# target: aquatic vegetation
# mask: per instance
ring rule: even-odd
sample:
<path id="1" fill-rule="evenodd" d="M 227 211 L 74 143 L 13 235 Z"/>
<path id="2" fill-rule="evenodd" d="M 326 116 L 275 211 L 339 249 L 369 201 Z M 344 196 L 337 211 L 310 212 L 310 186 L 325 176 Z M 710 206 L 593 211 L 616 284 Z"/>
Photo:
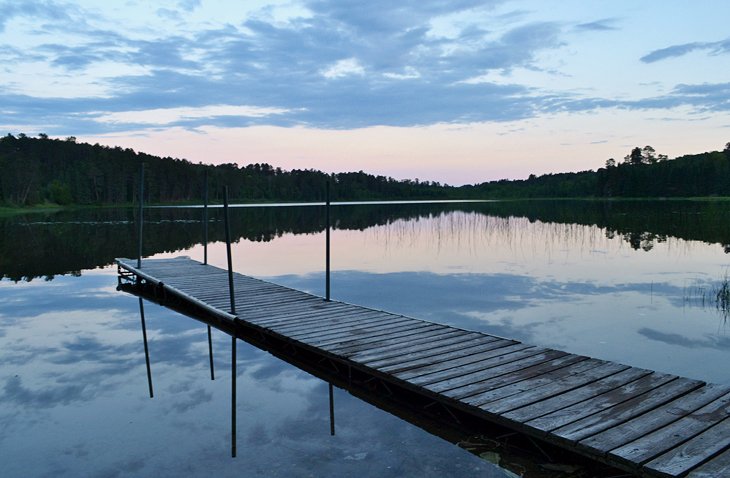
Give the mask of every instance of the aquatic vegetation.
<path id="1" fill-rule="evenodd" d="M 688 304 L 703 307 L 714 307 L 722 316 L 725 321 L 730 317 L 730 276 L 727 271 L 723 278 L 716 284 L 709 286 L 701 284 L 697 284 L 685 289 L 684 298 L 684 302 Z"/>

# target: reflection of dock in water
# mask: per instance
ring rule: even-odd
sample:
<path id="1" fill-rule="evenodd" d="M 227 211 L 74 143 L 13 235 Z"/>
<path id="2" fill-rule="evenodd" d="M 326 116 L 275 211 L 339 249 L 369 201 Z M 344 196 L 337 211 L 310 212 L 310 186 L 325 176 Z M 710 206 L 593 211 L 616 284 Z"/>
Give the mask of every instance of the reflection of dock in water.
<path id="1" fill-rule="evenodd" d="M 730 472 L 730 388 L 568 353 L 330 300 L 238 274 L 233 274 L 235 313 L 231 313 L 228 271 L 185 258 L 170 259 L 146 260 L 140 268 L 136 260 L 118 259 L 121 288 L 132 291 L 204 321 L 237 338 L 241 338 L 349 390 L 364 390 L 372 396 L 386 395 L 415 409 L 425 409 L 453 424 L 453 429 L 478 430 L 481 424 L 494 424 L 571 452 L 643 476 L 689 476 L 693 478 L 725 476 Z"/>

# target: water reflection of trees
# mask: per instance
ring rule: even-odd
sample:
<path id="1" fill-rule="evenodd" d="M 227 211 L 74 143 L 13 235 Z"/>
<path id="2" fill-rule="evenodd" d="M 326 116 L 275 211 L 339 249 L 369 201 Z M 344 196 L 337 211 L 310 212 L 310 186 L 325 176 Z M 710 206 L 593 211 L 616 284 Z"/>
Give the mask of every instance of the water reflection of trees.
<path id="1" fill-rule="evenodd" d="M 715 201 L 628 201 L 612 202 L 590 201 L 507 201 L 489 203 L 399 204 L 334 206 L 332 212 L 333 224 L 336 229 L 361 231 L 379 225 L 374 232 L 393 245 L 407 246 L 417 240 L 427 240 L 438 250 L 446 246 L 476 252 L 498 244 L 516 248 L 541 248 L 550 253 L 557 246 L 586 250 L 606 246 L 597 235 L 603 235 L 603 242 L 619 237 L 633 249 L 650 251 L 658 244 L 679 240 L 696 240 L 720 245 L 726 253 L 730 253 L 730 203 Z M 115 256 L 135 257 L 137 250 L 135 216 L 133 209 L 89 209 L 46 214 L 23 215 L 0 219 L 0 276 L 16 280 L 44 277 L 50 280 L 55 274 L 73 273 L 110 264 Z M 231 219 L 235 240 L 270 241 L 285 234 L 313 234 L 323 231 L 324 215 L 322 206 L 232 208 Z M 202 209 L 186 208 L 159 209 L 145 211 L 144 255 L 187 249 L 202 242 Z M 215 242 L 224 240 L 221 209 L 209 209 L 209 241 Z"/>

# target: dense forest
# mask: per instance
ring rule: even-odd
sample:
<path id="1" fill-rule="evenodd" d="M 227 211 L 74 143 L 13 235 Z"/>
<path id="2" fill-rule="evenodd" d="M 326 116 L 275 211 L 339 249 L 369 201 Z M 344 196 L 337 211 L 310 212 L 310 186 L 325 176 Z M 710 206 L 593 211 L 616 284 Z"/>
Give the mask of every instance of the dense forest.
<path id="1" fill-rule="evenodd" d="M 384 199 L 415 199 L 446 198 L 452 188 L 435 183 L 406 180 L 398 181 L 392 178 L 367 174 L 363 172 L 348 172 L 329 175 L 312 169 L 287 171 L 264 164 L 250 164 L 240 167 L 236 164 L 208 165 L 192 163 L 184 159 L 162 158 L 128 149 L 78 143 L 75 138 L 51 139 L 44 135 L 34 138 L 22 134 L 17 137 L 9 135 L 0 138 L 0 204 L 13 205 L 29 205 L 47 202 L 59 204 L 122 204 L 134 202 L 139 188 L 140 164 L 145 164 L 145 201 L 149 203 L 199 202 L 203 196 L 206 172 L 208 176 L 210 200 L 221 203 L 223 186 L 228 186 L 231 199 L 239 201 L 308 201 L 323 200 L 326 180 L 330 180 L 333 198 L 340 200 Z"/>
<path id="2" fill-rule="evenodd" d="M 460 188 L 467 197 L 502 198 L 545 198 L 592 197 L 601 198 L 624 197 L 679 197 L 730 196 L 730 142 L 724 150 L 683 156 L 671 160 L 665 155 L 657 155 L 651 146 L 633 148 L 620 164 L 614 159 L 607 160 L 605 167 L 594 171 L 570 172 L 538 176 L 532 175 L 526 180 L 499 180 Z"/>
<path id="3" fill-rule="evenodd" d="M 140 165 L 145 164 L 145 202 L 153 203 L 200 202 L 207 174 L 211 201 L 220 203 L 223 186 L 228 186 L 233 201 L 323 201 L 325 181 L 330 180 L 333 200 L 449 199 L 610 197 L 671 197 L 730 196 L 730 142 L 723 150 L 679 157 L 671 160 L 664 155 L 657 155 L 652 147 L 634 148 L 619 164 L 612 158 L 599 170 L 540 175 L 523 180 L 501 180 L 457 187 L 415 180 L 401 180 L 359 172 L 328 174 L 312 169 L 286 171 L 267 164 L 224 164 L 215 166 L 167 157 L 163 158 L 127 149 L 78 143 L 75 138 L 52 139 L 42 133 L 37 139 L 22 134 L 15 136 L 9 134 L 0 138 L 0 205 L 69 204 L 131 204 L 138 195 Z"/>

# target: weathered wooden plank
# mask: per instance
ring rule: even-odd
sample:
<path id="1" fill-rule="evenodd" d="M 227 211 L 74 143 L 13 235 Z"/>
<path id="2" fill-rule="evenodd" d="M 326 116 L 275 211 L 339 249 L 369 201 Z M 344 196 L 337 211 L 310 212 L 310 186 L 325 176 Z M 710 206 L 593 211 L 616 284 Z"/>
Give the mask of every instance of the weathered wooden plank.
<path id="1" fill-rule="evenodd" d="M 246 291 L 235 290 L 235 296 L 237 304 L 243 309 L 251 309 L 265 307 L 277 307 L 284 303 L 301 303 L 322 301 L 323 299 L 312 297 L 303 297 L 284 291 L 273 291 L 269 293 L 260 295 L 253 297 L 247 296 Z M 204 294 L 201 298 L 215 298 L 215 295 L 206 296 Z M 228 291 L 219 291 L 224 293 L 220 295 L 228 295 Z"/>
<path id="2" fill-rule="evenodd" d="M 478 352 L 470 349 L 451 352 L 448 357 L 442 357 L 437 361 L 430 359 L 416 360 L 393 369 L 390 368 L 386 371 L 402 380 L 415 381 L 422 377 L 437 373 L 443 373 L 448 377 L 453 376 L 453 369 L 466 365 L 497 357 L 527 350 L 533 355 L 541 351 L 534 346 L 505 340 L 490 343 L 482 346 Z"/>
<path id="3" fill-rule="evenodd" d="M 577 374 L 608 362 L 570 354 L 558 360 L 539 364 L 491 379 L 450 390 L 446 392 L 448 396 L 477 407 L 489 402 L 525 392 L 552 383 L 556 380 L 568 375 Z"/>
<path id="4" fill-rule="evenodd" d="M 323 299 L 314 297 L 313 300 L 302 302 L 300 308 L 302 312 L 320 310 L 331 310 L 339 308 L 347 308 L 356 309 L 357 307 L 349 304 L 345 304 L 337 302 L 328 302 Z M 256 311 L 265 313 L 270 312 L 275 312 L 281 310 L 281 305 L 273 304 L 264 307 L 260 306 L 255 307 Z"/>
<path id="5" fill-rule="evenodd" d="M 651 373 L 629 383 L 575 404 L 531 420 L 526 423 L 536 429 L 544 431 L 552 430 L 614 406 L 636 397 L 644 395 L 677 378 L 675 375 L 659 373 Z"/>
<path id="6" fill-rule="evenodd" d="M 557 379 L 546 385 L 527 390 L 517 395 L 514 395 L 489 402 L 478 407 L 491 413 L 500 414 L 506 413 L 517 408 L 524 406 L 559 395 L 592 382 L 620 372 L 629 368 L 628 366 L 608 362 L 608 363 L 584 371 L 573 375 L 567 375 Z"/>
<path id="7" fill-rule="evenodd" d="M 421 376 L 452 370 L 458 367 L 466 367 L 485 359 L 529 348 L 529 346 L 508 350 L 504 348 L 515 344 L 514 342 L 502 339 L 498 339 L 483 343 L 469 344 L 450 350 L 441 351 L 436 354 L 395 363 L 379 367 L 371 366 L 384 372 L 397 375 L 401 378 L 411 381 Z M 497 349 L 504 349 L 497 353 L 490 352 Z"/>
<path id="8" fill-rule="evenodd" d="M 385 334 L 366 337 L 361 337 L 351 340 L 340 339 L 336 341 L 320 344 L 316 344 L 317 347 L 332 353 L 337 353 L 338 349 L 350 347 L 354 345 L 361 345 L 378 344 L 385 340 L 392 338 L 406 338 L 418 335 L 423 332 L 437 329 L 439 325 L 428 324 L 414 329 L 410 328 Z"/>
<path id="9" fill-rule="evenodd" d="M 301 307 L 297 310 L 286 310 L 273 312 L 270 310 L 251 311 L 246 314 L 246 319 L 262 327 L 271 327 L 280 324 L 295 322 L 303 322 L 309 320 L 316 320 L 320 317 L 339 316 L 343 314 L 350 314 L 359 313 L 360 311 L 353 307 L 345 304 L 331 303 L 333 305 L 326 307 L 321 307 L 315 304 L 305 307 Z"/>
<path id="10" fill-rule="evenodd" d="M 670 424 L 720 398 L 728 393 L 728 387 L 715 385 L 706 385 L 667 403 L 629 420 L 579 441 L 579 445 L 594 451 L 605 453 L 611 450 L 619 448 L 663 427 Z"/>
<path id="11" fill-rule="evenodd" d="M 428 326 L 413 331 L 393 334 L 380 337 L 373 341 L 364 342 L 359 342 L 355 344 L 348 344 L 346 343 L 327 346 L 327 350 L 343 357 L 343 351 L 374 348 L 383 345 L 389 344 L 395 341 L 401 341 L 406 344 L 413 340 L 418 340 L 423 336 L 431 333 L 443 331 L 443 327 L 438 324 L 431 324 Z"/>
<path id="12" fill-rule="evenodd" d="M 291 322 L 270 327 L 271 329 L 283 334 L 291 335 L 291 336 L 307 334 L 321 334 L 323 331 L 332 333 L 354 327 L 367 326 L 374 326 L 381 324 L 393 323 L 399 321 L 410 320 L 394 316 L 390 316 L 381 312 L 357 311 L 359 312 L 337 318 L 327 317 L 319 320 L 303 323 Z"/>
<path id="13" fill-rule="evenodd" d="M 237 300 L 237 310 L 240 316 L 245 320 L 265 320 L 266 317 L 275 316 L 290 319 L 296 314 L 304 314 L 308 312 L 312 314 L 319 311 L 332 311 L 333 309 L 325 307 L 321 307 L 317 302 L 302 303 L 297 301 L 290 301 L 258 307 L 241 307 Z"/>
<path id="14" fill-rule="evenodd" d="M 418 338 L 406 343 L 396 340 L 382 346 L 365 349 L 344 350 L 340 353 L 354 362 L 365 363 L 373 357 L 384 357 L 397 356 L 402 348 L 407 348 L 414 349 L 421 346 L 427 347 L 434 343 L 441 343 L 441 341 L 454 340 L 459 340 L 460 337 L 470 334 L 469 332 L 444 326 L 440 330 L 435 330 L 427 334 L 421 334 Z"/>
<path id="15" fill-rule="evenodd" d="M 576 442 L 625 422 L 653 409 L 657 408 L 690 392 L 705 384 L 704 382 L 683 378 L 679 378 L 654 389 L 649 393 L 634 398 L 597 413 L 585 417 L 552 431 L 554 435 L 571 442 Z"/>
<path id="16" fill-rule="evenodd" d="M 227 274 L 223 273 L 212 275 L 201 274 L 193 277 L 185 277 L 186 271 L 179 271 L 175 276 L 168 276 L 155 274 L 167 285 L 171 285 L 195 293 L 199 292 L 204 293 L 211 291 L 215 291 L 216 287 L 227 291 L 229 286 L 228 281 Z M 270 284 L 268 287 L 269 291 L 275 289 L 276 285 Z M 238 282 L 238 288 L 244 287 L 244 283 Z M 245 284 L 245 289 L 252 287 L 252 284 Z M 256 287 L 264 287 L 261 284 Z"/>
<path id="17" fill-rule="evenodd" d="M 281 294 L 273 294 L 265 298 L 258 300 L 248 299 L 238 294 L 235 295 L 236 306 L 242 310 L 271 309 L 277 310 L 286 304 L 287 305 L 297 305 L 302 306 L 305 302 L 301 298 L 288 294 L 283 293 Z M 218 297 L 210 297 L 210 299 L 214 299 Z M 316 299 L 310 302 L 316 303 Z M 208 299 L 208 297 L 201 297 L 204 299 Z M 222 297 L 227 296 L 224 293 Z"/>
<path id="18" fill-rule="evenodd" d="M 286 335 L 296 340 L 302 341 L 310 339 L 326 341 L 330 339 L 336 339 L 342 337 L 346 337 L 364 335 L 375 332 L 384 332 L 393 329 L 406 326 L 411 327 L 422 324 L 406 319 L 398 319 L 394 320 L 386 316 L 375 322 L 364 320 L 360 321 L 355 324 L 347 324 L 336 326 L 331 329 L 323 328 L 319 328 L 316 330 L 301 330 L 295 333 L 285 331 L 279 332 L 278 328 L 273 330 Z"/>
<path id="19" fill-rule="evenodd" d="M 362 341 L 385 336 L 392 333 L 405 332 L 412 332 L 417 333 L 418 330 L 429 326 L 431 324 L 421 323 L 416 324 L 408 323 L 401 323 L 390 326 L 386 326 L 376 329 L 354 329 L 343 335 L 339 335 L 334 337 L 329 336 L 318 339 L 314 338 L 310 338 L 301 341 L 311 345 L 323 347 L 336 344 L 355 343 Z"/>
<path id="20" fill-rule="evenodd" d="M 610 456 L 628 463 L 642 464 L 672 449 L 728 417 L 730 405 L 730 392 L 714 401 L 666 425 L 609 452 Z"/>
<path id="21" fill-rule="evenodd" d="M 455 337 L 450 340 L 438 341 L 411 347 L 403 347 L 401 354 L 396 355 L 392 353 L 376 356 L 367 361 L 358 360 L 359 363 L 364 363 L 371 367 L 381 369 L 395 365 L 411 362 L 415 360 L 434 357 L 457 350 L 461 350 L 474 347 L 478 347 L 501 340 L 494 337 L 486 336 L 477 333 L 473 333 L 462 336 Z"/>
<path id="22" fill-rule="evenodd" d="M 222 288 L 227 293 L 229 285 L 225 274 L 221 274 L 204 280 L 193 280 L 177 277 L 173 277 L 167 278 L 165 284 L 172 285 L 190 292 L 193 294 L 203 294 L 219 292 Z M 275 292 L 286 292 L 298 295 L 307 295 L 301 292 L 266 283 L 256 283 L 246 282 L 239 280 L 234 280 L 234 289 L 246 294 L 247 297 L 255 297 L 262 293 Z"/>
<path id="23" fill-rule="evenodd" d="M 630 368 L 594 381 L 552 397 L 515 409 L 503 414 L 504 417 L 523 423 L 557 411 L 569 406 L 582 402 L 635 381 L 651 373 L 648 369 Z"/>
<path id="24" fill-rule="evenodd" d="M 654 474 L 665 477 L 674 477 L 683 475 L 714 455 L 730 447 L 730 418 L 726 419 L 695 436 L 682 444 L 647 463 L 644 468 Z"/>
<path id="25" fill-rule="evenodd" d="M 362 315 L 363 311 L 354 310 L 349 308 L 323 310 L 303 312 L 285 312 L 280 315 L 276 313 L 280 320 L 272 321 L 266 319 L 271 316 L 268 314 L 261 318 L 254 316 L 250 313 L 245 315 L 245 320 L 263 328 L 272 329 L 290 325 L 313 326 L 328 320 L 335 321 L 335 323 L 345 323 L 352 320 L 357 321 L 357 318 Z"/>
<path id="26" fill-rule="evenodd" d="M 535 347 L 535 350 L 527 349 L 523 352 L 517 352 L 513 354 L 499 356 L 479 363 L 477 367 L 466 366 L 460 367 L 457 373 L 452 373 L 448 378 L 440 377 L 437 381 L 429 380 L 420 384 L 433 392 L 442 393 L 467 384 L 485 380 L 508 373 L 540 363 L 549 361 L 567 355 L 565 352 L 547 349 L 542 349 Z M 516 358 L 523 354 L 523 358 Z"/>
<path id="27" fill-rule="evenodd" d="M 688 478 L 714 478 L 730 476 L 730 450 L 726 450 L 706 463 L 691 471 L 687 477 Z"/>

